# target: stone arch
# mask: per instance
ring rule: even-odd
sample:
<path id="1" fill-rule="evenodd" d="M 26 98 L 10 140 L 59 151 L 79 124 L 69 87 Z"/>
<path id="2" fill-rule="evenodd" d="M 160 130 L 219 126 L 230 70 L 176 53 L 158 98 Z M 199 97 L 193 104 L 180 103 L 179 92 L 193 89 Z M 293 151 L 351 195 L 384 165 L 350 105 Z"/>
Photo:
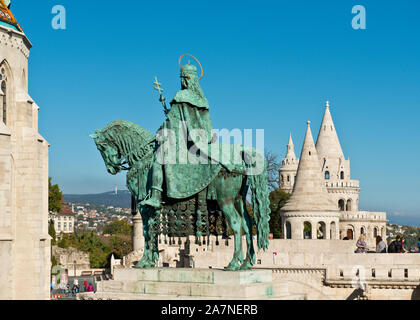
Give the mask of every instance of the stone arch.
<path id="1" fill-rule="evenodd" d="M 336 239 L 336 224 L 333 220 L 330 224 L 330 239 Z"/>
<path id="2" fill-rule="evenodd" d="M 286 235 L 285 239 L 292 239 L 292 232 L 291 223 L 288 221 L 286 221 L 285 226 L 285 235 Z"/>
<path id="3" fill-rule="evenodd" d="M 12 119 L 12 109 L 11 109 L 13 93 L 13 82 L 11 69 L 9 64 L 7 60 L 3 60 L 0 64 L 0 86 L 1 90 L 0 93 L 0 111 L 2 116 L 0 120 L 4 122 L 6 125 L 10 124 L 13 120 Z"/>
<path id="4" fill-rule="evenodd" d="M 352 211 L 352 199 L 348 199 L 346 203 L 346 211 Z"/>
<path id="5" fill-rule="evenodd" d="M 378 233 L 379 230 L 378 227 L 375 226 L 373 229 L 373 238 L 374 238 L 377 239 L 375 238 L 379 235 L 379 231 Z"/>
<path id="6" fill-rule="evenodd" d="M 345 209 L 345 201 L 344 199 L 340 199 L 338 202 L 338 207 L 340 211 L 344 211 Z"/>
<path id="7" fill-rule="evenodd" d="M 366 230 L 365 226 L 362 226 L 360 229 L 360 234 L 365 234 L 366 236 Z"/>
<path id="8" fill-rule="evenodd" d="M 345 230 L 345 235 L 343 236 L 347 237 L 348 240 L 353 240 L 355 237 L 355 230 L 353 225 L 346 225 Z"/>
<path id="9" fill-rule="evenodd" d="M 326 229 L 326 225 L 324 221 L 319 221 L 317 224 L 317 231 L 316 235 L 317 239 L 327 239 Z"/>
<path id="10" fill-rule="evenodd" d="M 381 229 L 381 235 L 382 239 L 384 239 L 385 242 L 386 240 L 386 236 L 385 229 L 383 226 Z"/>
<path id="11" fill-rule="evenodd" d="M 312 231 L 313 233 L 312 223 L 308 221 L 305 221 L 303 224 L 303 239 L 312 239 Z"/>

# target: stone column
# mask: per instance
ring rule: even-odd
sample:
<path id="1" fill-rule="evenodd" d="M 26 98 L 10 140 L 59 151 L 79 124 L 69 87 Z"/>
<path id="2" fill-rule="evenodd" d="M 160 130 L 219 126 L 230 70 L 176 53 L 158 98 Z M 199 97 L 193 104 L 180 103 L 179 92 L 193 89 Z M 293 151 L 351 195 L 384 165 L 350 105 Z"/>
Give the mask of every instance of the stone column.
<path id="1" fill-rule="evenodd" d="M 138 212 L 136 200 L 134 196 L 132 196 L 131 203 L 131 208 L 133 227 L 132 237 L 132 241 L 133 251 L 141 250 L 144 246 L 143 224 L 142 221 L 140 213 Z"/>
<path id="2" fill-rule="evenodd" d="M 144 248 L 144 244 L 143 225 L 141 217 L 141 216 L 138 212 L 136 215 L 134 215 L 132 219 L 133 223 L 133 230 L 132 237 L 133 237 L 132 241 L 133 247 L 133 251 L 135 251 L 140 250 Z"/>
<path id="3" fill-rule="evenodd" d="M 307 220 L 311 223 L 312 229 L 312 233 L 311 235 L 313 240 L 317 239 L 317 232 L 318 222 L 313 220 Z"/>
<path id="4" fill-rule="evenodd" d="M 325 223 L 325 239 L 331 239 L 331 222 L 327 220 L 328 221 L 323 222 Z M 333 237 L 334 239 L 334 234 Z"/>

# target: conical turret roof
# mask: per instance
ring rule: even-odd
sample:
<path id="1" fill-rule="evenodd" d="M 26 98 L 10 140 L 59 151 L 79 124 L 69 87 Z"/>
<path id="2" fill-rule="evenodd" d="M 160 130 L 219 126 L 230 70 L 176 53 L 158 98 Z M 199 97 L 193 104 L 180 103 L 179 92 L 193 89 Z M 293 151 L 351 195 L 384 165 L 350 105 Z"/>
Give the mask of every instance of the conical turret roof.
<path id="1" fill-rule="evenodd" d="M 305 139 L 302 149 L 296 179 L 291 197 L 287 203 L 283 206 L 282 211 L 337 211 L 336 207 L 333 202 L 329 199 L 327 190 L 323 182 L 319 159 L 318 157 L 310 127 L 310 123 L 308 120 L 308 124 Z"/>
<path id="2" fill-rule="evenodd" d="M 324 115 L 318 136 L 316 145 L 316 149 L 318 153 L 320 159 L 326 158 L 335 159 L 340 158 L 344 158 L 344 156 L 338 137 L 332 118 L 329 107 L 329 103 L 327 100 Z"/>
<path id="3" fill-rule="evenodd" d="M 9 9 L 10 5 L 10 1 L 8 0 L 0 0 L 0 25 L 6 27 L 11 28 L 18 31 L 23 32 L 16 20 L 13 14 Z"/>
<path id="4" fill-rule="evenodd" d="M 287 147 L 287 153 L 285 158 L 292 158 L 296 159 L 295 151 L 294 150 L 294 146 L 291 133 L 290 132 L 289 141 Z"/>

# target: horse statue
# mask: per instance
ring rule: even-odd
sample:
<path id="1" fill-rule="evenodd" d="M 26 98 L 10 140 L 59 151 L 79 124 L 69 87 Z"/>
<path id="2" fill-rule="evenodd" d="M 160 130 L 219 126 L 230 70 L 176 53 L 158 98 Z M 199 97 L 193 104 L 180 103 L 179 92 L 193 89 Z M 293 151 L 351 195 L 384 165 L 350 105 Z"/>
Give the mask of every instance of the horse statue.
<path id="1" fill-rule="evenodd" d="M 140 268 L 151 268 L 155 266 L 159 257 L 158 242 L 159 233 L 171 236 L 188 236 L 194 234 L 199 238 L 203 235 L 203 230 L 206 235 L 210 235 L 209 221 L 205 221 L 208 216 L 219 210 L 223 213 L 234 235 L 234 252 L 233 257 L 226 269 L 231 271 L 252 269 L 256 258 L 252 237 L 254 225 L 256 228 L 258 249 L 268 249 L 268 240 L 270 211 L 269 206 L 266 167 L 259 175 L 249 175 L 221 168 L 214 180 L 202 191 L 188 199 L 177 200 L 165 197 L 163 209 L 157 209 L 139 204 L 149 195 L 151 180 L 151 171 L 155 141 L 155 137 L 145 129 L 134 123 L 127 121 L 118 120 L 110 123 L 103 130 L 97 130 L 92 136 L 104 160 L 108 173 L 114 175 L 122 171 L 127 171 L 127 186 L 135 199 L 143 221 L 143 229 L 145 241 L 144 254 L 135 267 Z M 251 195 L 253 212 L 253 218 L 247 211 L 246 199 L 249 188 L 253 191 Z M 245 235 L 247 247 L 247 253 L 244 261 L 242 251 L 242 229 Z M 216 201 L 207 199 L 206 194 L 215 194 Z M 160 218 L 165 210 L 167 214 L 165 218 Z M 220 222 L 218 227 L 215 233 L 220 232 Z M 238 150 L 244 150 L 241 146 Z"/>
<path id="2" fill-rule="evenodd" d="M 114 175 L 123 170 L 127 170 L 127 186 L 142 217 L 145 242 L 144 255 L 136 265 L 137 268 L 154 268 L 159 257 L 158 243 L 163 235 L 165 243 L 174 244 L 174 238 L 187 237 L 187 243 L 194 234 L 197 244 L 208 242 L 210 235 L 228 235 L 230 228 L 234 235 L 234 255 L 226 270 L 249 270 L 255 263 L 255 253 L 253 243 L 253 230 L 256 226 L 258 248 L 267 249 L 268 241 L 270 213 L 267 182 L 267 173 L 264 156 L 254 149 L 236 145 L 215 143 L 218 137 L 214 135 L 209 113 L 209 104 L 198 81 L 203 77 L 203 68 L 195 57 L 188 55 L 196 60 L 201 68 L 201 78 L 197 74 L 197 68 L 189 63 L 181 67 L 181 60 L 184 55 L 179 59 L 181 83 L 181 88 L 171 102 L 171 109 L 167 108 L 160 84 L 155 76 L 155 84 L 167 118 L 158 131 L 156 137 L 140 126 L 128 121 L 114 121 L 101 130 L 96 130 L 92 137 L 103 158 L 108 172 Z M 244 260 L 242 252 L 242 230 L 245 235 L 247 246 L 247 253 Z M 247 191 L 251 189 L 252 217 L 247 209 Z"/>

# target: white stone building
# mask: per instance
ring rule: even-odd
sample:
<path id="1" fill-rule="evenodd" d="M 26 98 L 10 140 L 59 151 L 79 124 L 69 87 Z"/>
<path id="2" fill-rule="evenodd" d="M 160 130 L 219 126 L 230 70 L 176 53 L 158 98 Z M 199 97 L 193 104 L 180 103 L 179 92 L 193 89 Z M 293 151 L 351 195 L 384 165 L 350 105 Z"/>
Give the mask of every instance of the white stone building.
<path id="1" fill-rule="evenodd" d="M 0 160 L 0 299 L 49 299 L 50 267 L 50 237 L 48 233 L 48 150 L 49 144 L 38 132 L 38 106 L 28 94 L 28 64 L 29 52 L 32 46 L 3 0 L 0 0 Z"/>
<path id="2" fill-rule="evenodd" d="M 74 232 L 75 225 L 76 221 L 76 215 L 74 212 L 74 207 L 72 204 L 71 208 L 67 205 L 63 199 L 61 201 L 62 207 L 61 211 L 59 213 L 55 213 L 51 212 L 50 214 L 50 218 L 54 223 L 54 228 L 57 235 L 60 235 L 60 233 L 69 234 Z"/>
<path id="3" fill-rule="evenodd" d="M 67 234 L 74 233 L 75 221 L 75 215 L 70 213 L 57 213 L 59 214 L 54 214 L 53 213 L 52 218 L 54 222 L 54 226 L 55 230 L 58 235 L 61 233 Z"/>
<path id="4" fill-rule="evenodd" d="M 282 166 L 279 173 L 279 183 L 281 189 L 292 194 L 290 199 L 282 209 L 282 222 L 284 239 L 302 239 L 306 238 L 319 239 L 356 239 L 363 233 L 371 243 L 378 234 L 386 240 L 386 212 L 378 212 L 359 211 L 359 180 L 351 180 L 350 160 L 345 158 L 338 137 L 327 101 L 323 119 L 315 146 L 309 124 L 309 122 L 300 160 L 296 158 L 292 138 L 290 134 L 286 155 L 282 162 Z"/>

